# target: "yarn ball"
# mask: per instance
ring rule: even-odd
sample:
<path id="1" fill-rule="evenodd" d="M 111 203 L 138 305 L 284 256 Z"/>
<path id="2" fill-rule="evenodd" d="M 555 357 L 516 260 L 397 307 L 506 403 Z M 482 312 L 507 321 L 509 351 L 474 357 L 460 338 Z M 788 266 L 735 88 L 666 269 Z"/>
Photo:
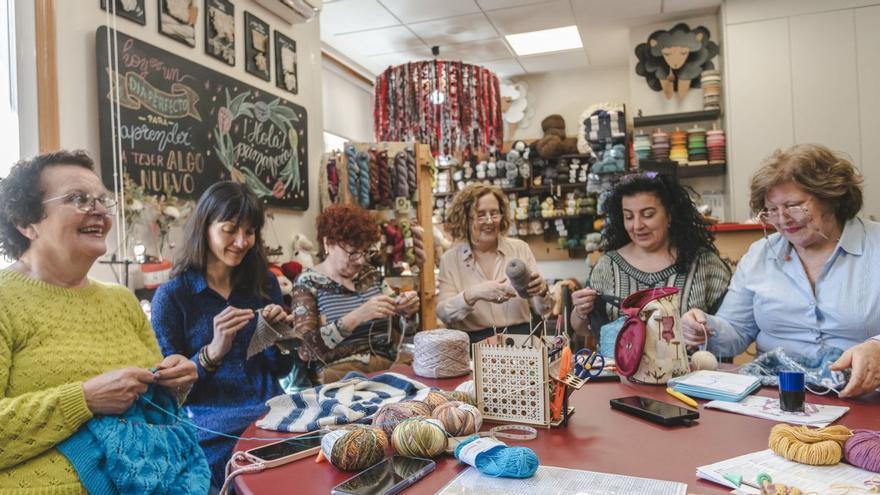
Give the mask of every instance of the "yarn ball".
<path id="1" fill-rule="evenodd" d="M 475 407 L 469 404 L 458 401 L 452 401 L 438 406 L 434 411 L 432 416 L 439 421 L 445 430 L 450 435 L 454 437 L 471 435 L 479 431 L 483 420 L 480 411 Z"/>
<path id="2" fill-rule="evenodd" d="M 375 415 L 373 421 L 373 425 L 384 431 L 389 439 L 391 438 L 394 428 L 399 424 L 406 419 L 414 417 L 431 417 L 431 408 L 425 403 L 420 401 L 410 400 L 385 405 L 380 408 Z"/>
<path id="3" fill-rule="evenodd" d="M 455 391 L 463 393 L 467 396 L 467 400 L 461 400 L 476 406 L 476 393 L 475 384 L 474 380 L 469 380 L 464 382 L 463 382 L 456 387 Z"/>
<path id="4" fill-rule="evenodd" d="M 810 465 L 833 465 L 839 463 L 843 456 L 843 445 L 853 434 L 846 426 L 838 425 L 817 429 L 801 426 L 793 426 L 785 424 L 777 424 L 772 428 L 768 443 L 771 450 L 789 460 Z"/>
<path id="5" fill-rule="evenodd" d="M 429 378 L 446 378 L 464 375 L 470 373 L 470 340 L 467 333 L 457 330 L 441 329 L 419 332 L 414 336 L 414 347 L 413 370 L 416 375 Z"/>
<path id="6" fill-rule="evenodd" d="M 433 458 L 438 456 L 444 452 L 447 446 L 447 434 L 440 422 L 434 419 L 420 418 L 410 418 L 401 422 L 394 430 L 391 437 L 391 444 L 399 454 L 410 457 Z"/>
<path id="7" fill-rule="evenodd" d="M 880 431 L 876 431 L 861 429 L 853 430 L 853 436 L 846 441 L 844 448 L 844 455 L 848 463 L 869 471 L 880 473 Z"/>
<path id="8" fill-rule="evenodd" d="M 696 351 L 691 357 L 691 367 L 693 371 L 702 370 L 708 370 L 715 371 L 718 367 L 718 362 L 716 357 L 711 353 L 707 351 Z"/>
<path id="9" fill-rule="evenodd" d="M 495 477 L 527 478 L 534 475 L 540 465 L 540 461 L 534 451 L 525 447 L 509 447 L 502 443 L 501 444 L 477 455 L 473 466 L 482 474 Z M 461 460 L 461 452 L 464 447 L 472 442 L 486 440 L 474 435 L 460 443 L 453 453 L 456 458 Z"/>
<path id="10" fill-rule="evenodd" d="M 358 426 L 331 431 L 323 437 L 321 443 L 322 452 L 332 465 L 344 471 L 358 471 L 374 465 L 383 459 L 389 446 L 388 439 L 382 430 L 374 427 Z"/>
<path id="11" fill-rule="evenodd" d="M 436 407 L 440 405 L 448 402 L 451 400 L 445 392 L 441 391 L 430 391 L 427 395 L 423 401 L 431 408 L 432 412 Z"/>
<path id="12" fill-rule="evenodd" d="M 463 402 L 472 405 L 476 405 L 476 401 L 474 397 L 467 393 L 458 390 L 447 392 L 447 394 L 452 401 Z"/>

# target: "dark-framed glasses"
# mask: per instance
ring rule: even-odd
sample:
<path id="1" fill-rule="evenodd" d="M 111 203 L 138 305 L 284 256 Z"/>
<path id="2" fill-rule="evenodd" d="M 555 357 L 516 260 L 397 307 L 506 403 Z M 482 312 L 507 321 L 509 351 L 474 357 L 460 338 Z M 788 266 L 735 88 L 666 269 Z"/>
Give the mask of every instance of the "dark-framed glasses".
<path id="1" fill-rule="evenodd" d="M 376 249 L 371 249 L 355 251 L 350 251 L 344 247 L 340 245 L 340 249 L 347 253 L 349 262 L 357 262 L 363 260 L 370 260 L 379 253 Z"/>
<path id="2" fill-rule="evenodd" d="M 44 200 L 41 204 L 45 204 L 56 201 L 63 201 L 63 204 L 71 205 L 83 213 L 90 213 L 94 211 L 99 202 L 106 210 L 108 215 L 114 214 L 117 203 L 116 199 L 108 195 L 94 196 L 88 193 L 80 192 L 73 192 Z"/>

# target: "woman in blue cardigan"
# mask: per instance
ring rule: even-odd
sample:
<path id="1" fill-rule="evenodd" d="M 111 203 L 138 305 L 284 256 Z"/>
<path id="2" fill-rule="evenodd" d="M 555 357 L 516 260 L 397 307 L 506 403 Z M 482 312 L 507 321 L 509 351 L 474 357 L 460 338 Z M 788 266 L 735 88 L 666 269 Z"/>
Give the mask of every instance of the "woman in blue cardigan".
<path id="1" fill-rule="evenodd" d="M 248 425 L 266 411 L 265 401 L 283 393 L 277 378 L 287 375 L 295 364 L 293 355 L 283 354 L 273 346 L 247 360 L 247 348 L 256 327 L 258 310 L 269 323 L 287 319 L 287 315 L 281 306 L 282 296 L 277 279 L 269 272 L 261 232 L 264 222 L 264 210 L 256 196 L 243 185 L 233 182 L 221 182 L 213 185 L 203 194 L 185 228 L 184 244 L 175 263 L 172 279 L 160 287 L 153 300 L 152 324 L 164 355 L 181 354 L 191 357 L 197 368 L 198 378 L 185 403 L 188 415 L 199 426 L 231 435 L 240 435 Z M 223 485 L 225 464 L 231 455 L 236 440 L 200 430 L 199 439 L 211 466 L 213 483 L 217 488 Z"/>

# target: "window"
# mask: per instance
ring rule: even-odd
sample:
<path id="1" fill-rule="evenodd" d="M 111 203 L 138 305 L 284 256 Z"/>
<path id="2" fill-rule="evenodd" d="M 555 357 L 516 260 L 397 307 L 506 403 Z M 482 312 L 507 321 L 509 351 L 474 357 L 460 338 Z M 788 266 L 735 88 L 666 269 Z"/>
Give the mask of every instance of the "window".
<path id="1" fill-rule="evenodd" d="M 20 151 L 19 144 L 19 125 L 17 109 L 15 53 L 15 32 L 13 0 L 0 0 L 0 136 L 3 136 L 3 143 L 0 147 L 0 177 L 5 177 L 11 167 L 19 158 Z"/>

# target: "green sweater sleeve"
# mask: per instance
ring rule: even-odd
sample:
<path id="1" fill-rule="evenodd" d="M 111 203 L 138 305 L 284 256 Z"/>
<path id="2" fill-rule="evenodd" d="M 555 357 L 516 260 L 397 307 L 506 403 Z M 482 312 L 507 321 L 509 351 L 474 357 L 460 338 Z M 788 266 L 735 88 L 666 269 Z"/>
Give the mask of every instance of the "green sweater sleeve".
<path id="1" fill-rule="evenodd" d="M 14 397 L 5 397 L 12 363 L 12 350 L 15 345 L 14 333 L 7 323 L 0 319 L 0 470 L 9 468 L 43 453 L 69 437 L 93 415 L 86 405 L 82 382 L 74 382 L 35 392 L 27 393 Z"/>

